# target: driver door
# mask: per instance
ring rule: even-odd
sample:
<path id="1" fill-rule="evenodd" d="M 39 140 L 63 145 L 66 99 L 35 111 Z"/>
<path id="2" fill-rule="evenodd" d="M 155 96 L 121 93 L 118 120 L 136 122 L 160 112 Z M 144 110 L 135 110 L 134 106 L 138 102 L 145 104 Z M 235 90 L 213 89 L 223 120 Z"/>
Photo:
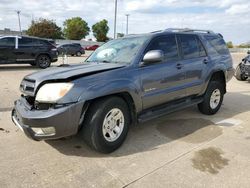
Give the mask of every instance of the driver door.
<path id="1" fill-rule="evenodd" d="M 162 36 L 156 38 L 152 40 L 145 52 L 145 55 L 148 51 L 155 50 L 162 50 L 164 54 L 164 60 L 161 62 L 153 64 L 149 64 L 140 68 L 141 76 L 141 86 L 143 91 L 142 96 L 143 105 L 143 109 L 147 109 L 170 101 L 184 97 L 186 94 L 185 90 L 183 86 L 185 79 L 185 72 L 181 63 L 180 62 L 180 57 L 177 44 L 177 40 L 175 34 L 170 35 Z"/>

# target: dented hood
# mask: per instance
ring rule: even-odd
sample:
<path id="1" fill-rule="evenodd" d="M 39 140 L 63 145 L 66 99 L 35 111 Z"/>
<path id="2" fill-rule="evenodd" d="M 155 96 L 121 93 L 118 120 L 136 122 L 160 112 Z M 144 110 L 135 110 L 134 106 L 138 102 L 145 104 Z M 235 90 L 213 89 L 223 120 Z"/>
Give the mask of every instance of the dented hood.
<path id="1" fill-rule="evenodd" d="M 84 76 L 95 74 L 102 72 L 119 68 L 124 67 L 125 65 L 110 63 L 80 63 L 82 64 L 67 65 L 56 67 L 48 68 L 48 69 L 37 72 L 31 74 L 26 76 L 25 79 L 34 80 L 37 84 L 48 80 L 55 80 L 72 79 Z"/>

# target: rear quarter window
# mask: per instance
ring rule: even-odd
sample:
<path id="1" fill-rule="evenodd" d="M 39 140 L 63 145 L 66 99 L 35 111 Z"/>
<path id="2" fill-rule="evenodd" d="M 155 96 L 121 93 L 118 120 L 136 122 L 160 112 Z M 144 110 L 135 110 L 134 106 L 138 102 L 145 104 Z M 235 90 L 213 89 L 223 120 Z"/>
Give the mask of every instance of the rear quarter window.
<path id="1" fill-rule="evenodd" d="M 229 51 L 223 38 L 219 36 L 205 36 L 205 38 L 216 51 L 218 53 L 222 55 L 228 54 L 229 52 Z"/>

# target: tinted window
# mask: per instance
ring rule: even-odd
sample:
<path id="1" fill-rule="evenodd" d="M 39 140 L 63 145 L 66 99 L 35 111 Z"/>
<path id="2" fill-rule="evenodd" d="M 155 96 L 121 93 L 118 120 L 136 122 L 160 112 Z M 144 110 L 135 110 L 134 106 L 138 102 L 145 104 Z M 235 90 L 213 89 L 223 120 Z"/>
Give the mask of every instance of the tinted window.
<path id="1" fill-rule="evenodd" d="M 33 40 L 33 44 L 36 45 L 40 46 L 44 45 L 48 45 L 48 42 L 44 40 L 34 39 Z"/>
<path id="2" fill-rule="evenodd" d="M 15 38 L 11 37 L 8 37 L 0 39 L 0 45 L 3 46 L 13 46 L 11 47 L 15 46 Z"/>
<path id="3" fill-rule="evenodd" d="M 33 41 L 32 40 L 31 38 L 23 38 L 19 39 L 18 43 L 19 41 L 19 46 L 31 46 Z"/>
<path id="4" fill-rule="evenodd" d="M 229 52 L 225 42 L 222 37 L 218 36 L 205 36 L 205 37 L 208 41 L 214 48 L 219 54 L 228 54 Z"/>
<path id="5" fill-rule="evenodd" d="M 148 48 L 147 51 L 154 50 L 162 50 L 164 54 L 165 59 L 168 60 L 175 60 L 179 58 L 177 45 L 176 43 L 176 39 L 174 35 L 170 36 L 159 37 L 153 40 L 153 41 Z"/>
<path id="6" fill-rule="evenodd" d="M 184 59 L 188 59 L 200 57 L 200 50 L 198 45 L 197 40 L 195 35 L 180 35 L 180 40 L 182 51 L 184 58 Z"/>

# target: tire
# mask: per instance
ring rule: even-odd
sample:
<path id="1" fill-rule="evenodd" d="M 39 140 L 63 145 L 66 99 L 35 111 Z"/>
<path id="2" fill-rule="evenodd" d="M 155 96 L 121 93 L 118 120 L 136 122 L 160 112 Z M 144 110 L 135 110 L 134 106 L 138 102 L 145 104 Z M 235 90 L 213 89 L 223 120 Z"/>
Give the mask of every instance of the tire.
<path id="1" fill-rule="evenodd" d="M 36 60 L 36 65 L 40 68 L 44 69 L 50 67 L 51 61 L 49 56 L 47 55 L 39 55 Z"/>
<path id="2" fill-rule="evenodd" d="M 121 146 L 125 139 L 127 135 L 129 127 L 130 121 L 130 115 L 128 107 L 125 101 L 118 97 L 110 97 L 103 99 L 99 100 L 93 103 L 88 110 L 86 116 L 81 133 L 86 143 L 91 147 L 97 151 L 103 153 L 108 153 L 112 152 Z M 113 115 L 118 114 L 117 113 L 121 115 L 121 119 L 116 121 Z M 112 124 L 112 119 L 108 118 L 114 118 Z M 121 130 L 117 132 L 116 130 L 120 130 L 117 127 Z M 112 135 L 108 133 L 112 133 Z"/>
<path id="3" fill-rule="evenodd" d="M 241 67 L 241 62 L 237 67 L 236 69 L 235 76 L 237 80 L 241 81 L 245 81 L 249 78 L 247 77 L 242 74 Z"/>
<path id="4" fill-rule="evenodd" d="M 80 57 L 82 54 L 79 50 L 77 53 L 76 51 L 76 56 Z"/>
<path id="5" fill-rule="evenodd" d="M 206 93 L 205 93 L 203 102 L 198 104 L 198 108 L 201 113 L 208 115 L 212 115 L 217 113 L 221 106 L 223 101 L 224 95 L 224 88 L 223 84 L 219 81 L 210 81 L 207 88 Z M 213 96 L 213 100 L 212 98 Z"/>

